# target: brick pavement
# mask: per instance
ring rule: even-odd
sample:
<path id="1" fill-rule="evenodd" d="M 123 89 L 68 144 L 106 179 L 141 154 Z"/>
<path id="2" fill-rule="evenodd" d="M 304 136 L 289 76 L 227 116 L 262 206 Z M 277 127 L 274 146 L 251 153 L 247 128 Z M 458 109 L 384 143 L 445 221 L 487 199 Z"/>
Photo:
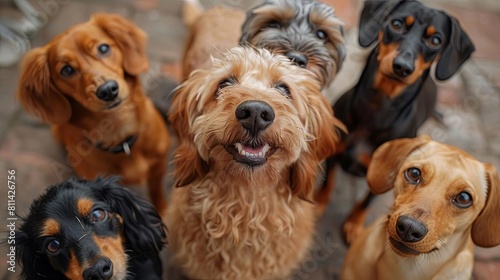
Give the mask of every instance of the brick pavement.
<path id="1" fill-rule="evenodd" d="M 478 50 L 472 59 L 455 78 L 439 85 L 439 99 L 438 110 L 442 112 L 447 126 L 443 127 L 431 120 L 422 126 L 421 133 L 429 134 L 435 139 L 459 146 L 482 160 L 491 162 L 500 168 L 500 61 L 500 33 L 495 31 L 500 22 L 500 6 L 494 1 L 483 0 L 481 5 L 472 0 L 450 1 L 443 0 L 433 1 L 428 0 L 427 3 L 443 8 L 458 17 L 475 42 Z M 45 26 L 31 37 L 32 45 L 37 46 L 44 44 L 69 26 L 87 20 L 92 12 L 115 12 L 132 19 L 149 34 L 148 52 L 151 62 L 151 68 L 144 80 L 157 98 L 173 86 L 161 77 L 166 76 L 174 80 L 179 77 L 180 70 L 179 61 L 186 33 L 180 17 L 182 0 L 122 0 L 118 1 L 74 0 L 56 2 L 61 4 L 47 8 L 48 1 L 33 1 L 35 7 L 45 13 L 47 20 Z M 23 113 L 13 98 L 18 75 L 16 66 L 0 69 L 0 181 L 6 182 L 6 170 L 14 167 L 19 175 L 17 179 L 17 212 L 24 215 L 33 198 L 39 195 L 45 186 L 55 183 L 72 175 L 71 170 L 57 171 L 53 168 L 56 163 L 64 163 L 64 150 L 51 138 L 49 126 Z M 325 215 L 319 220 L 315 247 L 321 258 L 307 260 L 295 276 L 299 279 L 337 279 L 346 249 L 340 238 L 340 226 L 355 201 L 366 193 L 366 185 L 363 180 L 339 172 L 332 202 Z M 477 248 L 474 279 L 498 279 L 500 271 L 500 247 L 489 249 Z M 335 6 L 337 15 L 345 22 L 347 28 L 356 26 L 360 1 L 325 0 Z M 368 222 L 385 213 L 392 203 L 392 193 L 378 197 L 371 207 Z M 225 0 L 202 0 L 204 7 L 219 4 L 248 8 L 261 1 Z M 0 247 L 0 279 L 14 279 L 12 274 L 6 272 L 6 256 L 4 247 Z M 168 264 L 168 253 L 165 254 L 168 279 L 179 279 L 178 272 Z M 14 14 L 9 12 L 10 7 L 0 0 L 0 17 Z M 0 221 L 6 221 L 6 210 L 0 209 Z M 156 78 L 161 78 L 159 87 Z M 2 201 L 5 196 L 0 194 Z"/>

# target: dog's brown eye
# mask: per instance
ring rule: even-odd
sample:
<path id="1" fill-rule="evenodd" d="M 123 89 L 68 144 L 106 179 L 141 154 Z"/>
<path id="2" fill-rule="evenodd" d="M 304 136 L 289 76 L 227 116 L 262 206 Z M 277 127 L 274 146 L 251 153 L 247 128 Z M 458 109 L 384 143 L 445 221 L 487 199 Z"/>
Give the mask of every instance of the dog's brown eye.
<path id="1" fill-rule="evenodd" d="M 65 65 L 60 71 L 60 74 L 65 77 L 69 77 L 73 75 L 76 71 L 75 72 L 74 68 L 69 65 Z"/>
<path id="2" fill-rule="evenodd" d="M 219 90 L 235 84 L 235 80 L 231 78 L 232 79 L 226 79 L 220 82 L 218 86 L 218 88 Z"/>
<path id="3" fill-rule="evenodd" d="M 400 30 L 403 26 L 403 21 L 402 21 L 398 19 L 395 19 L 391 21 L 391 27 L 395 30 Z"/>
<path id="4" fill-rule="evenodd" d="M 460 208 L 467 208 L 471 206 L 472 204 L 472 197 L 469 193 L 465 192 L 460 192 L 452 201 L 454 205 Z"/>
<path id="5" fill-rule="evenodd" d="M 98 46 L 98 51 L 100 55 L 107 55 L 110 51 L 110 46 L 106 44 L 102 44 Z"/>
<path id="6" fill-rule="evenodd" d="M 322 31 L 323 30 L 318 30 L 316 33 L 316 35 L 318 38 L 323 40 L 327 38 L 327 36 L 326 32 Z"/>
<path id="7" fill-rule="evenodd" d="M 48 252 L 49 252 L 53 254 L 57 253 L 60 250 L 61 246 L 61 245 L 59 241 L 55 239 L 53 239 L 48 243 L 46 248 Z"/>
<path id="8" fill-rule="evenodd" d="M 421 178 L 421 171 L 417 168 L 410 168 L 405 171 L 405 177 L 408 182 L 409 183 L 415 185 L 419 183 Z"/>
<path id="9" fill-rule="evenodd" d="M 107 214 L 104 210 L 100 209 L 96 209 L 91 213 L 91 217 L 90 218 L 91 222 L 95 223 L 100 222 L 106 219 L 107 215 Z"/>
<path id="10" fill-rule="evenodd" d="M 429 45 L 433 47 L 437 47 L 441 45 L 442 41 L 440 37 L 438 36 L 433 36 L 428 39 Z"/>
<path id="11" fill-rule="evenodd" d="M 281 28 L 281 24 L 277 21 L 271 21 L 269 22 L 265 25 L 269 28 L 274 28 L 278 29 Z"/>
<path id="12" fill-rule="evenodd" d="M 276 90 L 277 89 L 285 96 L 289 96 L 291 95 L 289 87 L 285 84 L 280 84 L 276 86 Z"/>

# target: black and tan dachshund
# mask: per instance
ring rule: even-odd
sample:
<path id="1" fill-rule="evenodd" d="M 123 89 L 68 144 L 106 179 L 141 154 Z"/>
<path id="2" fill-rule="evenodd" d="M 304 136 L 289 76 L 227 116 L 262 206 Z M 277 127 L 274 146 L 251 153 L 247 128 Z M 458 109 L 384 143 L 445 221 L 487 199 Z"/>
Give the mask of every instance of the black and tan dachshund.
<path id="1" fill-rule="evenodd" d="M 315 196 L 321 210 L 325 208 L 334 187 L 334 165 L 339 163 L 345 171 L 357 176 L 365 176 L 374 150 L 384 142 L 399 138 L 415 137 L 418 129 L 426 119 L 435 113 L 436 95 L 436 85 L 429 76 L 432 63 L 437 63 L 435 75 L 438 80 L 448 80 L 470 56 L 475 49 L 474 45 L 455 19 L 444 12 L 427 7 L 417 1 L 366 1 L 361 15 L 359 27 L 359 44 L 365 48 L 378 41 L 377 45 L 369 56 L 367 63 L 356 86 L 342 96 L 334 105 L 334 115 L 348 127 L 348 134 L 344 135 L 336 150 L 336 154 L 327 161 L 327 179 L 323 187 Z M 367 206 L 374 195 L 370 194 L 362 202 L 358 202 L 343 226 L 344 240 L 349 244 L 363 227 Z"/>
<path id="2" fill-rule="evenodd" d="M 103 279 L 107 280 L 138 279 L 162 279 L 162 265 L 159 254 L 166 238 L 166 229 L 155 209 L 150 203 L 117 184 L 117 178 L 89 181 L 73 179 L 50 187 L 44 194 L 32 203 L 29 214 L 16 234 L 16 249 L 22 269 L 22 278 L 31 280 L 44 279 L 58 280 L 63 279 Z"/>

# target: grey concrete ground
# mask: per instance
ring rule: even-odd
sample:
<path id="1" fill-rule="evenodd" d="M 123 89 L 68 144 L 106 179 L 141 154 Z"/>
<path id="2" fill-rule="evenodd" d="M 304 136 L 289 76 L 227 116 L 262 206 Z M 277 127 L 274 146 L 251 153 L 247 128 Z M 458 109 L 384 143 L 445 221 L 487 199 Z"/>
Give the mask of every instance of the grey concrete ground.
<path id="1" fill-rule="evenodd" d="M 439 102 L 438 109 L 444 116 L 445 128 L 430 119 L 422 128 L 420 132 L 431 135 L 434 139 L 455 145 L 468 151 L 481 160 L 491 162 L 500 169 L 500 33 L 496 30 L 500 25 L 499 2 L 492 0 L 475 1 L 464 0 L 460 1 L 425 1 L 432 5 L 443 8 L 458 17 L 475 42 L 478 50 L 471 61 L 452 80 L 439 84 Z M 33 5 L 44 15 L 43 27 L 29 37 L 32 47 L 41 46 L 71 25 L 86 21 L 93 12 L 111 12 L 120 14 L 133 20 L 149 34 L 148 54 L 151 61 L 151 69 L 145 76 L 145 86 L 153 91 L 156 96 L 163 94 L 175 83 L 157 85 L 166 75 L 172 82 L 179 78 L 179 62 L 186 32 L 181 20 L 181 0 L 117 0 L 113 1 L 83 0 L 64 1 L 60 0 L 32 0 Z M 17 87 L 18 69 L 16 65 L 0 68 L 0 183 L 0 232 L 5 230 L 6 218 L 7 170 L 16 169 L 16 209 L 19 214 L 26 214 L 30 202 L 43 191 L 46 186 L 56 183 L 73 175 L 68 169 L 63 172 L 54 168 L 57 164 L 66 162 L 64 150 L 52 139 L 49 126 L 25 114 L 13 97 Z M 332 201 L 325 215 L 319 220 L 314 251 L 318 253 L 306 260 L 296 274 L 296 279 L 337 279 L 347 249 L 340 239 L 341 224 L 355 201 L 367 192 L 364 180 L 351 177 L 339 171 Z M 489 249 L 480 249 L 476 251 L 475 279 L 500 279 L 500 247 Z M 337 15 L 346 22 L 348 27 L 355 26 L 360 4 L 356 1 L 329 0 L 337 9 Z M 387 194 L 377 198 L 371 207 L 368 222 L 383 214 L 391 206 L 392 194 Z M 204 0 L 205 7 L 223 3 L 236 7 L 247 8 L 261 1 L 225 0 Z M 0 19 L 12 18 L 16 19 L 22 16 L 7 0 L 0 0 Z M 0 277 L 12 280 L 15 274 L 7 271 L 7 255 L 5 247 L 0 247 Z M 168 254 L 165 255 L 168 279 L 179 278 L 178 272 L 168 264 Z M 165 188 L 170 188 L 168 179 Z"/>

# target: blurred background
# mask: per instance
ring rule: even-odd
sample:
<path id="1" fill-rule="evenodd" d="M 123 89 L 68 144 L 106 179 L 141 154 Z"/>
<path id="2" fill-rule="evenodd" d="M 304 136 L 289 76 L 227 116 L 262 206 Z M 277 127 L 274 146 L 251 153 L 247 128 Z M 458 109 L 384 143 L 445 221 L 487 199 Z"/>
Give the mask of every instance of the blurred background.
<path id="1" fill-rule="evenodd" d="M 16 169 L 16 212 L 22 216 L 26 215 L 32 200 L 43 192 L 44 188 L 74 175 L 69 168 L 62 168 L 66 163 L 64 150 L 52 138 L 49 126 L 24 113 L 15 99 L 18 78 L 19 60 L 25 52 L 32 48 L 44 45 L 58 34 L 74 24 L 87 21 L 92 13 L 99 12 L 117 13 L 133 21 L 149 34 L 148 51 L 151 67 L 143 77 L 143 85 L 153 98 L 163 98 L 179 81 L 181 71 L 180 62 L 186 31 L 181 18 L 182 0 L 0 0 L 0 183 L 0 228 L 2 238 L 6 236 L 7 214 L 7 170 Z M 475 44 L 477 50 L 458 74 L 448 81 L 439 84 L 438 109 L 444 116 L 445 127 L 430 119 L 421 129 L 420 133 L 429 135 L 436 140 L 458 146 L 485 162 L 492 162 L 500 171 L 500 31 L 500 0 L 427 0 L 423 2 L 432 7 L 443 9 L 458 19 Z M 329 209 L 319 222 L 313 250 L 318 253 L 306 260 L 295 275 L 294 279 L 337 279 L 347 247 L 340 238 L 341 226 L 355 201 L 365 195 L 367 189 L 364 180 L 349 176 L 339 171 L 335 189 Z M 500 246 L 489 249 L 477 248 L 473 279 L 500 279 Z M 344 21 L 348 29 L 356 26 L 363 0 L 323 0 L 335 7 L 337 16 Z M 376 198 L 370 209 L 368 224 L 387 211 L 392 203 L 392 192 Z M 226 5 L 242 9 L 247 9 L 261 2 L 261 0 L 201 0 L 203 6 Z M 7 249 L 3 244 L 0 248 L 0 279 L 15 279 L 17 274 L 7 271 Z M 168 264 L 168 253 L 164 253 L 168 280 L 179 278 L 178 272 Z M 170 180 L 166 179 L 165 188 L 170 189 Z"/>

